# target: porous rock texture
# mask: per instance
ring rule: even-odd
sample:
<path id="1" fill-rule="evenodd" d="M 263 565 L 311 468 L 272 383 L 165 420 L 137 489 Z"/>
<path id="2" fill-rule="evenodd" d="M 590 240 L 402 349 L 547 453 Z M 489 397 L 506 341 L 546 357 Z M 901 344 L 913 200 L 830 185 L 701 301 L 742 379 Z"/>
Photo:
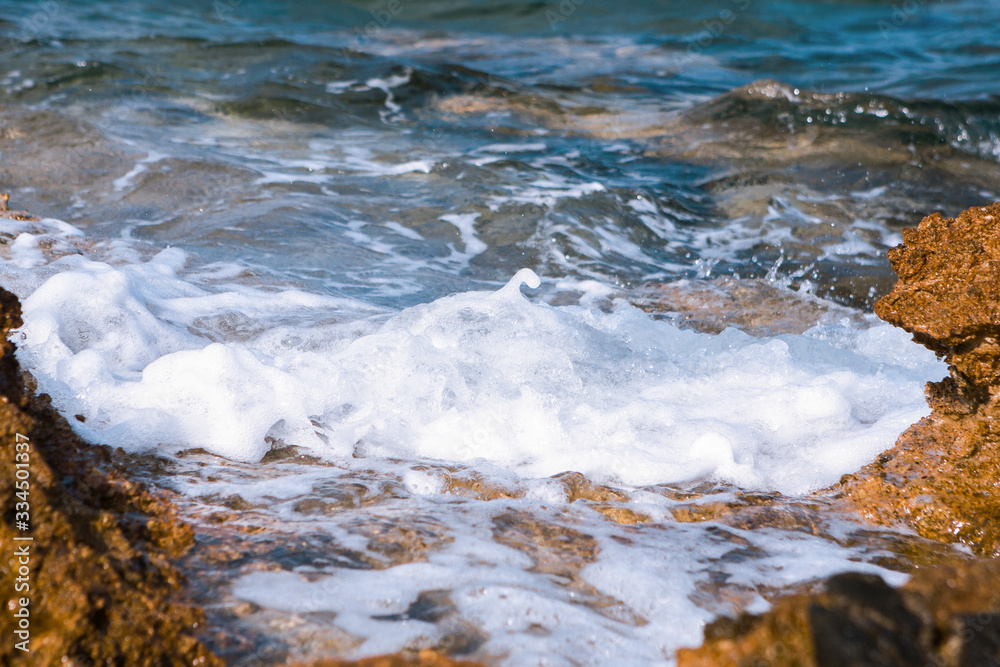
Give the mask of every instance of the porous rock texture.
<path id="1" fill-rule="evenodd" d="M 900 278 L 892 291 L 875 305 L 879 317 L 914 334 L 914 339 L 944 357 L 949 365 L 949 376 L 939 382 L 929 383 L 926 392 L 932 414 L 903 432 L 895 446 L 857 474 L 844 478 L 839 490 L 866 518 L 881 524 L 906 523 L 925 537 L 968 545 L 978 556 L 1000 557 L 1000 331 L 1000 204 L 969 209 L 952 220 L 934 214 L 924 219 L 917 228 L 903 231 L 904 244 L 890 251 L 889 260 Z"/>
<path id="2" fill-rule="evenodd" d="M 847 475 L 829 493 L 876 524 L 908 525 L 924 537 L 968 546 L 979 558 L 962 563 L 917 570 L 904 586 L 895 590 L 877 576 L 849 573 L 827 579 L 824 593 L 793 595 L 778 600 L 768 613 L 721 619 L 707 626 L 703 646 L 678 652 L 679 667 L 768 665 L 772 667 L 804 667 L 888 665 L 932 665 L 961 667 L 1000 666 L 1000 491 L 1000 204 L 969 209 L 952 220 L 935 214 L 924 219 L 917 228 L 903 231 L 903 244 L 890 251 L 889 259 L 899 278 L 893 290 L 874 306 L 879 317 L 914 334 L 914 339 L 942 356 L 949 365 L 949 376 L 925 389 L 932 414 L 903 432 L 894 447 L 854 475 Z"/>
<path id="3" fill-rule="evenodd" d="M 170 503 L 125 478 L 114 466 L 108 447 L 91 446 L 78 439 L 44 396 L 34 396 L 30 378 L 21 372 L 14 357 L 14 345 L 7 340 L 10 330 L 20 325 L 20 305 L 14 295 L 0 288 L 0 546 L 0 584 L 5 608 L 0 616 L 0 664 L 51 665 L 222 665 L 194 636 L 201 621 L 201 612 L 180 600 L 183 578 L 170 562 L 192 544 L 191 530 L 177 519 Z M 22 600 L 28 600 L 27 635 L 17 636 L 13 631 L 23 628 Z M 26 463 L 27 477 L 18 480 L 17 463 Z M 20 461 L 15 459 L 16 442 L 26 443 Z M 29 653 L 16 647 L 27 636 Z"/>
<path id="4" fill-rule="evenodd" d="M 875 574 L 845 573 L 828 578 L 823 593 L 780 598 L 766 614 L 721 618 L 706 627 L 703 647 L 678 651 L 678 667 L 869 667 L 877 665 L 889 667 L 989 667 L 1000 663 L 1000 561 L 980 560 L 965 566 L 935 568 L 916 572 L 904 586 L 895 590 Z"/>
<path id="5" fill-rule="evenodd" d="M 986 402 L 1000 391 L 1000 223 L 1000 203 L 990 206 L 969 209 L 953 219 L 945 219 L 936 213 L 924 219 L 917 228 L 903 231 L 904 244 L 889 251 L 889 260 L 899 279 L 892 292 L 878 302 L 874 308 L 880 318 L 912 333 L 915 340 L 947 358 L 956 388 L 972 409 Z"/>

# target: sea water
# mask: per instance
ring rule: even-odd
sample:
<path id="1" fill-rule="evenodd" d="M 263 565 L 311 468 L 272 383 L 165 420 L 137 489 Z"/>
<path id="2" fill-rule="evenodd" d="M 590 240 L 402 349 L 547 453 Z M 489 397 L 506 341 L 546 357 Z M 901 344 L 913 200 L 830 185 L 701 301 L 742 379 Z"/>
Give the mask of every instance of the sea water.
<path id="1" fill-rule="evenodd" d="M 170 492 L 199 538 L 184 566 L 216 632 L 209 644 L 236 664 L 278 663 L 290 657 L 362 656 L 426 646 L 496 664 L 670 664 L 678 647 L 699 644 L 703 625 L 721 614 L 765 610 L 773 596 L 838 571 L 862 570 L 903 581 L 905 531 L 876 529 L 830 511 L 824 489 L 873 460 L 926 412 L 922 386 L 946 373 L 941 361 L 869 312 L 894 281 L 883 254 L 925 213 L 957 211 L 1000 198 L 999 55 L 988 29 L 993 4 L 967 1 L 902 5 L 814 2 L 643 3 L 627 10 L 599 1 L 545 5 L 495 2 L 394 4 L 189 2 L 163 7 L 147 2 L 6 3 L 0 28 L 0 188 L 41 221 L 3 220 L 0 284 L 21 296 L 25 324 L 13 334 L 20 359 L 82 438 L 122 448 L 136 476 Z M 750 320 L 697 299 L 704 289 L 750 292 Z M 684 316 L 712 310 L 713 327 Z M 789 312 L 768 311 L 775 292 Z"/>

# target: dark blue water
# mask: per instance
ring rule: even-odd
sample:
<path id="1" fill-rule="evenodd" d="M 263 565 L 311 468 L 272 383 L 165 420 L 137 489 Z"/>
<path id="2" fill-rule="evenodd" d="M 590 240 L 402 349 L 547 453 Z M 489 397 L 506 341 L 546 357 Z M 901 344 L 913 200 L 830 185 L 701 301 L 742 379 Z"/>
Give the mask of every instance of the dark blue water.
<path id="1" fill-rule="evenodd" d="M 345 48 L 362 52 L 385 41 L 408 41 L 407 55 L 438 54 L 437 61 L 453 56 L 478 63 L 489 73 L 569 87 L 583 83 L 576 77 L 551 78 L 572 69 L 591 76 L 602 72 L 660 95 L 675 93 L 680 85 L 691 84 L 693 93 L 716 94 L 758 78 L 776 78 L 801 87 L 829 92 L 868 90 L 902 96 L 955 100 L 984 99 L 997 93 L 996 71 L 1000 63 L 994 30 L 1000 11 L 995 3 L 974 0 L 828 1 L 707 0 L 703 2 L 637 2 L 626 5 L 595 0 L 557 2 L 417 2 L 405 0 L 364 3 L 231 0 L 182 0 L 168 4 L 135 1 L 99 2 L 52 0 L 45 2 L 3 2 L 5 35 L 13 47 L 19 41 L 29 49 L 59 40 L 93 54 L 114 51 L 116 41 L 176 38 L 222 42 L 277 40 L 323 48 Z M 566 53 L 559 59 L 531 58 L 544 55 L 538 45 L 518 44 L 520 37 L 552 43 L 610 43 L 649 46 L 664 56 L 705 55 L 713 61 L 679 78 L 657 70 L 655 62 L 625 64 L 611 57 L 603 63 L 586 63 L 588 52 Z M 489 41 L 451 52 L 441 46 L 413 44 L 421 38 L 456 38 L 485 38 Z"/>

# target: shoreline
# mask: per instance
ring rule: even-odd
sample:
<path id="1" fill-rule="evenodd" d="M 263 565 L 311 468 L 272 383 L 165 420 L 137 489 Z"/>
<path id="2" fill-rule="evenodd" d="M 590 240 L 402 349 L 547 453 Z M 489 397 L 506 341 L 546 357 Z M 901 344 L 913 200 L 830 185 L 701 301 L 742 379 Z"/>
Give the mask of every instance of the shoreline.
<path id="1" fill-rule="evenodd" d="M 195 636 L 203 617 L 201 611 L 185 603 L 185 580 L 173 562 L 191 547 L 195 538 L 189 527 L 178 519 L 176 510 L 165 497 L 129 480 L 114 463 L 110 447 L 89 445 L 80 440 L 45 395 L 34 395 L 30 376 L 21 371 L 13 355 L 14 345 L 6 339 L 10 330 L 20 325 L 20 304 L 13 294 L 0 289 L 2 352 L 0 359 L 0 434 L 6 454 L 0 462 L 0 501 L 5 509 L 0 531 L 4 545 L 20 545 L 17 552 L 8 547 L 0 574 L 0 585 L 6 593 L 16 592 L 19 609 L 27 609 L 26 624 L 10 612 L 0 616 L 0 634 L 7 639 L 0 647 L 2 659 L 12 665 L 22 659 L 28 664 L 93 664 L 111 660 L 118 664 L 147 664 L 215 666 L 223 665 Z M 14 457 L 15 443 L 27 445 L 23 450 L 26 475 L 16 473 Z M 25 504 L 27 518 L 13 514 L 17 501 Z M 16 554 L 24 554 L 26 546 L 31 557 L 22 557 L 18 568 L 13 567 Z M 9 640 L 20 629 L 19 646 Z M 15 479 L 27 483 L 15 488 Z"/>
<path id="2" fill-rule="evenodd" d="M 903 233 L 903 244 L 888 252 L 899 279 L 892 291 L 874 306 L 878 317 L 913 334 L 915 340 L 934 351 L 949 363 L 949 377 L 927 385 L 925 392 L 932 414 L 902 432 L 894 446 L 855 474 L 846 475 L 829 491 L 855 513 L 874 523 L 889 526 L 905 524 L 926 538 L 967 547 L 978 557 L 966 563 L 918 569 L 904 586 L 893 590 L 878 576 L 845 573 L 829 578 L 822 593 L 786 596 L 764 614 L 720 619 L 706 627 L 703 647 L 679 651 L 679 667 L 704 667 L 722 664 L 816 665 L 921 664 L 949 666 L 1000 665 L 1000 536 L 996 519 L 1000 514 L 1000 435 L 995 424 L 1000 411 L 1000 322 L 996 315 L 1000 297 L 1000 234 L 997 230 L 999 204 L 971 208 L 950 220 L 935 213 Z"/>

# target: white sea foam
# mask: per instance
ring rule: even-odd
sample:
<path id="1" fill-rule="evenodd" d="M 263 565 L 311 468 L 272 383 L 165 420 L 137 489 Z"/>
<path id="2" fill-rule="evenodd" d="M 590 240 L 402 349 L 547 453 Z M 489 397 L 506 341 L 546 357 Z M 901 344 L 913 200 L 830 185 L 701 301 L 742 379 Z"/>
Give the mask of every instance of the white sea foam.
<path id="1" fill-rule="evenodd" d="M 460 618 L 478 628 L 488 639 L 483 648 L 487 654 L 502 655 L 504 665 L 550 664 L 637 665 L 670 664 L 678 647 L 699 645 L 703 628 L 714 614 L 691 603 L 711 575 L 750 591 L 776 585 L 787 585 L 843 571 L 853 554 L 849 549 L 813 536 L 768 530 L 719 529 L 718 525 L 665 523 L 660 530 L 631 532 L 624 544 L 613 525 L 587 522 L 583 515 L 575 515 L 599 548 L 600 558 L 581 569 L 581 578 L 604 603 L 603 614 L 586 605 L 586 591 L 567 592 L 565 582 L 532 572 L 530 557 L 482 536 L 479 526 L 491 524 L 498 510 L 487 505 L 457 510 L 447 505 L 436 510 L 446 518 L 456 540 L 440 551 L 429 553 L 427 561 L 402 564 L 384 571 L 340 570 L 328 577 L 305 568 L 300 572 L 254 572 L 238 578 L 233 587 L 234 597 L 289 614 L 332 613 L 338 628 L 364 640 L 352 652 L 357 656 L 391 653 L 407 645 L 433 644 L 455 626 L 410 619 L 390 626 L 387 617 L 402 615 L 426 591 L 446 591 Z M 898 586 L 906 577 L 866 563 L 850 563 L 851 569 L 880 574 Z M 758 612 L 769 606 L 759 595 L 747 605 Z"/>
<path id="2" fill-rule="evenodd" d="M 474 225 L 475 221 L 479 217 L 479 213 L 471 213 L 467 214 L 452 214 L 441 216 L 441 219 L 454 225 L 458 230 L 461 236 L 465 250 L 465 254 L 472 256 L 483 252 L 488 249 L 488 245 L 478 238 Z"/>
<path id="3" fill-rule="evenodd" d="M 132 186 L 135 178 L 148 170 L 148 165 L 158 162 L 168 157 L 166 154 L 155 151 L 150 151 L 146 156 L 138 160 L 132 169 L 122 176 L 116 179 L 112 183 L 116 191 L 122 191 Z"/>
<path id="4" fill-rule="evenodd" d="M 15 240 L 11 245 L 11 260 L 14 265 L 20 268 L 28 268 L 45 263 L 44 256 L 37 244 L 37 237 L 31 233 L 23 232 L 17 236 Z"/>
<path id="5" fill-rule="evenodd" d="M 828 485 L 888 448 L 900 431 L 926 413 L 922 384 L 943 374 L 943 366 L 902 332 L 882 324 L 858 331 L 845 325 L 772 338 L 755 338 L 731 329 L 715 336 L 679 329 L 620 302 L 610 313 L 583 307 L 555 307 L 527 299 L 518 288 L 539 284 L 535 274 L 523 270 L 500 291 L 461 293 L 391 314 L 375 314 L 355 303 L 293 290 L 274 292 L 232 284 L 205 283 L 185 270 L 186 255 L 170 248 L 150 259 L 114 266 L 75 255 L 58 260 L 46 270 L 57 271 L 24 300 L 24 325 L 18 333 L 21 359 L 65 413 L 83 415 L 87 422 L 73 424 L 84 437 L 133 450 L 200 447 L 239 461 L 257 461 L 276 438 L 333 459 L 355 456 L 492 462 L 530 479 L 576 469 L 595 479 L 637 486 L 709 477 L 746 488 L 798 493 Z"/>

